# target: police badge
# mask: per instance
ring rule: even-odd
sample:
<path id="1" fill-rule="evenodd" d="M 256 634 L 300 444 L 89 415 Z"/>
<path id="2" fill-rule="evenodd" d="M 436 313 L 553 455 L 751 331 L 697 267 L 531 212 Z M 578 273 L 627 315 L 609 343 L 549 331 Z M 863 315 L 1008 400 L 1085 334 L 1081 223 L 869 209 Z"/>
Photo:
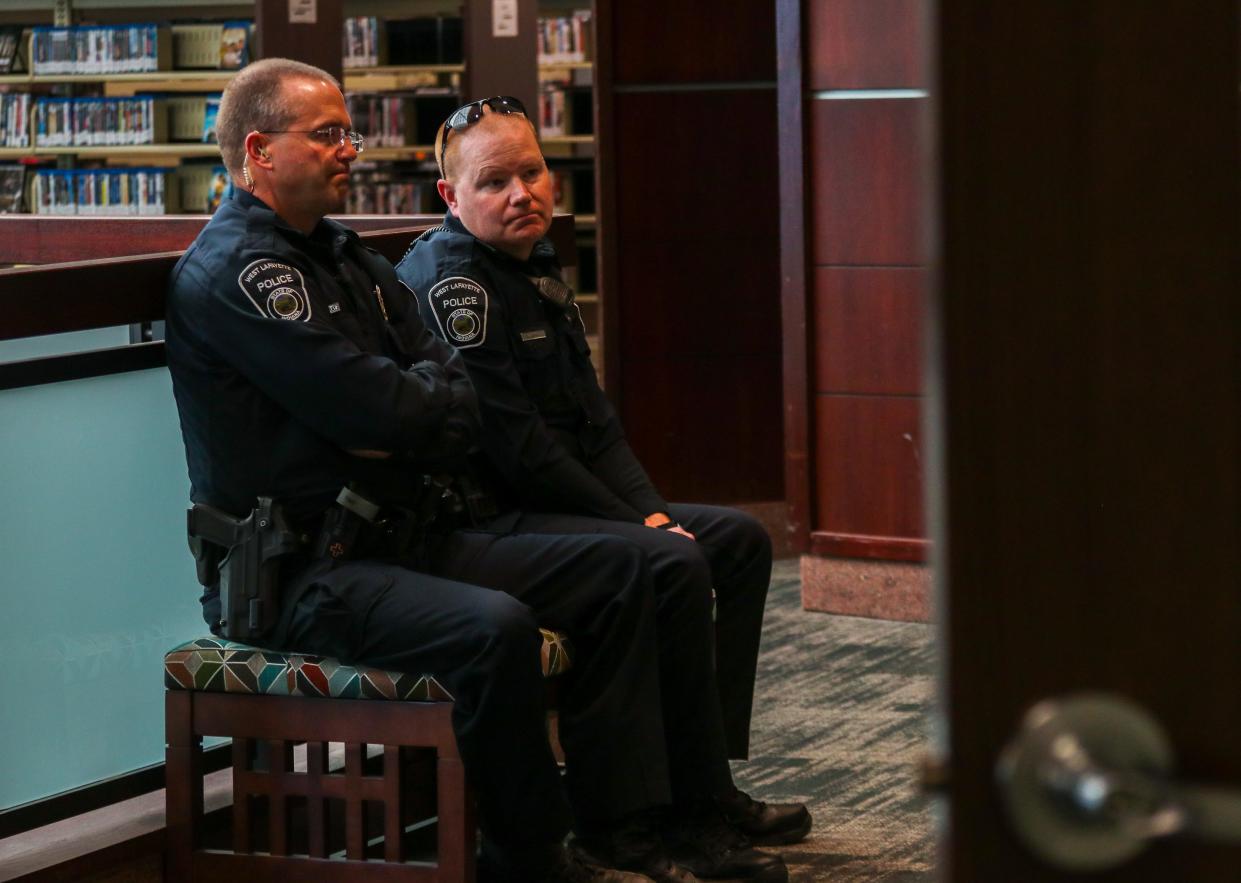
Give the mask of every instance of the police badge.
<path id="1" fill-rule="evenodd" d="M 428 302 L 435 316 L 442 338 L 459 348 L 466 348 L 479 345 L 485 340 L 487 313 L 489 300 L 486 290 L 477 282 L 466 277 L 454 276 L 438 281 L 427 294 Z"/>
<path id="2" fill-rule="evenodd" d="M 287 264 L 268 258 L 252 261 L 239 274 L 238 283 L 243 292 L 261 315 L 274 319 L 308 321 L 311 316 L 311 307 L 301 272 Z"/>

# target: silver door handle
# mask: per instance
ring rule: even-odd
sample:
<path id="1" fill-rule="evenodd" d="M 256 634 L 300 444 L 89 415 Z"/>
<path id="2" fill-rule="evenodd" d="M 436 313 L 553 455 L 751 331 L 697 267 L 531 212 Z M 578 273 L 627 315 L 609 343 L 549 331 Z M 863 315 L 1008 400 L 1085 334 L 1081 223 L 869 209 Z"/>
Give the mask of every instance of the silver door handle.
<path id="1" fill-rule="evenodd" d="M 1093 692 L 1041 702 L 1028 712 L 1017 735 L 1005 748 L 995 770 L 1013 828 L 1032 852 L 1059 868 L 1084 871 L 1110 869 L 1134 857 L 1152 840 L 1175 835 L 1188 835 L 1211 840 L 1241 842 L 1241 790 L 1173 782 L 1173 752 L 1164 730 L 1145 710 L 1120 697 Z"/>

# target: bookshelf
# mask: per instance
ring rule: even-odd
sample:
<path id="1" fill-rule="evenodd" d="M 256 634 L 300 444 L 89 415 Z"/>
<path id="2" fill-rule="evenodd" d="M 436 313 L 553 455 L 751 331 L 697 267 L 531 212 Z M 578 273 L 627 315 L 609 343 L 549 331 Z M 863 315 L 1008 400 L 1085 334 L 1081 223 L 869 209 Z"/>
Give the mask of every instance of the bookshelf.
<path id="1" fill-rule="evenodd" d="M 390 127 L 378 138 L 355 116 L 355 127 L 368 137 L 367 148 L 355 165 L 355 191 L 351 213 L 436 212 L 444 210 L 435 192 L 434 129 L 449 109 L 468 97 L 512 90 L 536 100 L 534 93 L 547 89 L 561 91 L 565 125 L 541 138 L 551 168 L 568 181 L 569 200 L 559 203 L 557 209 L 575 213 L 581 262 L 575 283 L 592 329 L 597 329 L 599 315 L 595 266 L 595 138 L 593 132 L 593 55 L 590 0 L 522 0 L 522 39 L 480 46 L 477 35 L 489 29 L 490 4 L 457 0 L 343 0 L 340 16 L 341 80 L 347 95 L 406 97 L 418 106 L 399 138 Z M 122 98 L 150 93 L 170 95 L 219 94 L 235 74 L 232 70 L 167 70 L 103 73 L 68 72 L 0 74 L 0 93 L 30 93 L 32 105 L 40 96 Z M 203 179 L 209 165 L 219 166 L 218 151 L 212 143 L 190 142 L 95 146 L 35 144 L 33 126 L 28 147 L 0 147 L 0 165 L 59 170 L 144 166 L 165 168 L 173 175 L 186 168 L 195 180 Z M 104 27 L 152 21 L 166 28 L 183 19 L 251 19 L 263 26 L 273 0 L 242 3 L 212 0 L 68 0 L 72 23 Z M 384 46 L 374 46 L 373 64 L 358 64 L 362 57 L 349 58 L 350 20 L 372 16 L 377 29 L 417 30 L 419 21 L 437 21 L 437 56 L 410 63 L 410 44 L 399 34 L 383 34 Z M 13 0 L 0 11 L 0 25 L 50 26 L 60 0 Z M 549 31 L 548 19 L 571 44 L 556 44 L 558 54 L 538 56 L 536 31 Z M 464 25 L 472 16 L 474 37 Z M 174 59 L 161 59 L 160 67 L 172 66 Z M 533 85 L 523 89 L 525 75 Z"/>
<path id="2" fill-rule="evenodd" d="M 366 149 L 354 166 L 348 212 L 352 214 L 436 213 L 443 210 L 435 189 L 437 174 L 433 148 L 436 127 L 460 102 L 467 71 L 465 60 L 465 9 L 434 0 L 394 3 L 371 0 L 346 0 L 339 42 L 343 68 L 341 79 L 354 128 L 366 138 Z"/>
<path id="3" fill-rule="evenodd" d="M 596 160 L 594 75 L 594 12 L 591 0 L 538 0 L 535 48 L 540 139 L 556 189 L 556 210 L 575 214 L 577 265 L 566 270 L 566 280 L 574 287 L 592 351 L 592 358 L 601 381 L 605 381 L 604 362 L 603 310 L 599 284 L 596 200 Z"/>
<path id="4" fill-rule="evenodd" d="M 21 95 L 28 104 L 25 131 L 4 139 L 0 152 L 4 191 L 0 196 L 4 210 L 61 214 L 148 214 L 184 210 L 206 212 L 219 195 L 222 168 L 217 147 L 207 139 L 213 116 L 213 100 L 251 56 L 255 4 L 200 2 L 143 3 L 67 0 L 57 3 L 14 0 L 0 12 L 0 32 L 19 35 L 15 63 L 0 76 L 0 93 L 9 98 Z M 12 114 L 3 121 L 12 126 Z"/>

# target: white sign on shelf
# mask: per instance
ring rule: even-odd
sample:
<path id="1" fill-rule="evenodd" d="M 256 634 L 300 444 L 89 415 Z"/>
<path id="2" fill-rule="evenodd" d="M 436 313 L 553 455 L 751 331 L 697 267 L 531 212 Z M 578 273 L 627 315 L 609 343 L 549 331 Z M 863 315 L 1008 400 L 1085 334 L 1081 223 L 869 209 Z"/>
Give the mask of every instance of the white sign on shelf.
<path id="1" fill-rule="evenodd" d="M 317 0 L 289 0 L 289 24 L 315 24 L 317 20 Z"/>
<path id="2" fill-rule="evenodd" d="M 518 0 L 492 0 L 492 26 L 493 37 L 516 37 L 518 33 Z"/>

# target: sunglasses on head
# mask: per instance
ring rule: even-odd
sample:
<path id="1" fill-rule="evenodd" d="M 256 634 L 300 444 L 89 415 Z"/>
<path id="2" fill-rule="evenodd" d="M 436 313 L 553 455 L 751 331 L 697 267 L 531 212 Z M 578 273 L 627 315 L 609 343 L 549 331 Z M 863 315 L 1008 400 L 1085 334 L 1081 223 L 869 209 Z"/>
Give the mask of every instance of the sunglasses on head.
<path id="1" fill-rule="evenodd" d="M 493 113 L 527 115 L 526 109 L 519 99 L 509 96 L 495 96 L 464 104 L 447 117 L 440 130 L 439 166 L 441 177 L 444 177 L 444 162 L 449 132 L 467 128 L 478 122 L 484 114 L 484 107 L 490 108 Z"/>

